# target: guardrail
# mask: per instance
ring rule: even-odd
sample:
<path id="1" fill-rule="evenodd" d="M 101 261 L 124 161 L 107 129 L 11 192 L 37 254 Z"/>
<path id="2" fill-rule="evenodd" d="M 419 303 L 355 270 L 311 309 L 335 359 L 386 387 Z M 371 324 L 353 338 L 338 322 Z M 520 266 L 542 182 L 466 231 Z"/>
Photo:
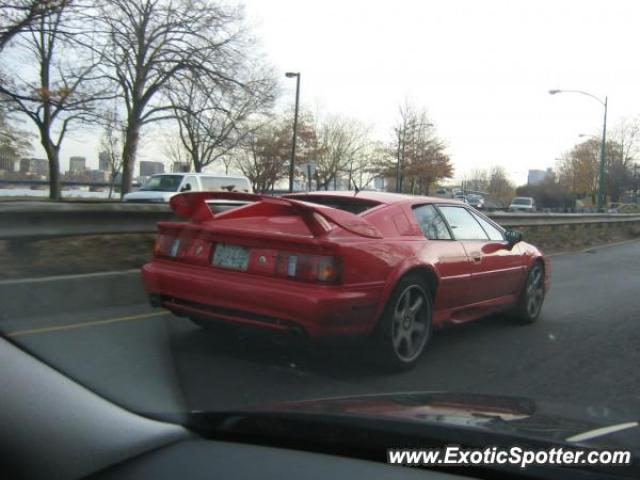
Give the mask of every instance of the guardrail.
<path id="1" fill-rule="evenodd" d="M 608 223 L 633 223 L 640 222 L 640 214 L 602 214 L 552 213 L 548 214 L 540 213 L 531 213 L 527 214 L 517 213 L 495 212 L 487 215 L 501 225 L 505 227 L 529 227 L 542 226 L 565 225 L 601 224 Z"/>
<path id="2" fill-rule="evenodd" d="M 0 240 L 33 239 L 74 236 L 116 234 L 129 233 L 150 233 L 155 231 L 157 222 L 176 218 L 168 205 L 136 204 L 104 203 L 57 203 L 31 202 L 19 203 L 12 202 L 0 205 Z"/>
<path id="3" fill-rule="evenodd" d="M 15 203 L 0 204 L 0 240 L 29 239 L 39 239 L 56 237 L 136 233 L 152 233 L 156 231 L 156 223 L 165 220 L 175 220 L 173 213 L 167 205 L 103 203 L 53 203 L 37 202 Z M 527 229 L 533 227 L 571 225 L 640 223 L 640 214 L 555 214 L 533 213 L 529 214 L 497 212 L 488 215 L 504 227 L 523 227 Z"/>

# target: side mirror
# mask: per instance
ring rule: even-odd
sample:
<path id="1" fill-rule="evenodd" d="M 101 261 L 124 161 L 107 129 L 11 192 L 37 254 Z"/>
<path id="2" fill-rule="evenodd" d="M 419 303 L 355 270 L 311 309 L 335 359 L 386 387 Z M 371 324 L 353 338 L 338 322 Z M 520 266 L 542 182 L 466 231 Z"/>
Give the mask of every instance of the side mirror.
<path id="1" fill-rule="evenodd" d="M 522 232 L 510 229 L 507 229 L 504 233 L 506 241 L 512 246 L 523 240 L 523 236 Z"/>
<path id="2" fill-rule="evenodd" d="M 180 190 L 181 192 L 190 191 L 191 189 L 191 185 L 188 183 L 187 182 Z"/>

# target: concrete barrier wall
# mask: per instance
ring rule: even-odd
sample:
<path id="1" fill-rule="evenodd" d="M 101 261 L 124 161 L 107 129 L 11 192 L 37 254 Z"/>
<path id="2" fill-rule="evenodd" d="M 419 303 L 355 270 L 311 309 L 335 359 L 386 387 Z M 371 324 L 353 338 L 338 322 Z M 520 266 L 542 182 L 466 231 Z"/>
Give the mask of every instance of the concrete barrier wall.
<path id="1" fill-rule="evenodd" d="M 95 309 L 130 305 L 144 302 L 146 298 L 138 268 L 133 270 L 75 275 L 67 275 L 39 278 L 30 278 L 0 281 L 0 317 L 9 320 L 33 316 L 52 315 Z"/>
<path id="2" fill-rule="evenodd" d="M 0 240 L 29 239 L 36 239 L 71 236 L 112 234 L 123 233 L 148 233 L 155 232 L 157 221 L 176 220 L 168 205 L 95 203 L 42 203 L 32 202 L 24 204 L 14 202 L 0 205 Z"/>

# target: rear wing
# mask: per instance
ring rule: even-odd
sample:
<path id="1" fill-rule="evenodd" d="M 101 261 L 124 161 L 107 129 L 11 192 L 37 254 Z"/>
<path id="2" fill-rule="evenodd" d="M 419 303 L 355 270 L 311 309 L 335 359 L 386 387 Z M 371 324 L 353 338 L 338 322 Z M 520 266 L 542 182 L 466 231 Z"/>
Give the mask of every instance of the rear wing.
<path id="1" fill-rule="evenodd" d="M 380 231 L 373 225 L 365 219 L 357 215 L 338 209 L 288 198 L 246 193 L 230 192 L 187 192 L 173 196 L 169 203 L 174 212 L 179 216 L 190 219 L 197 224 L 208 221 L 255 216 L 283 215 L 298 214 L 303 218 L 314 237 L 322 236 L 332 229 L 330 222 L 358 236 L 370 238 L 382 238 Z M 211 211 L 208 201 L 225 200 L 247 202 L 247 204 L 235 209 L 216 214 Z"/>

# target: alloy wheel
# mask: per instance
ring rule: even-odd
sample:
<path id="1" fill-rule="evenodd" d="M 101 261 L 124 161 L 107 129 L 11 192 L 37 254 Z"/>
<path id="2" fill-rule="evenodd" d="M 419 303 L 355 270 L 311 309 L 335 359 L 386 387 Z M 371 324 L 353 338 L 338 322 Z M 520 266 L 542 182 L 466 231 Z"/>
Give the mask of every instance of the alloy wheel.
<path id="1" fill-rule="evenodd" d="M 405 362 L 411 362 L 419 356 L 423 349 L 429 334 L 430 324 L 429 311 L 430 305 L 425 292 L 420 286 L 414 284 L 407 287 L 398 298 L 394 310 L 392 325 L 392 340 L 395 353 L 399 359 Z"/>
<path id="2" fill-rule="evenodd" d="M 531 271 L 527 280 L 525 304 L 526 312 L 530 318 L 535 318 L 540 313 L 544 298 L 544 288 L 543 273 L 542 269 L 539 265 L 535 265 Z"/>

